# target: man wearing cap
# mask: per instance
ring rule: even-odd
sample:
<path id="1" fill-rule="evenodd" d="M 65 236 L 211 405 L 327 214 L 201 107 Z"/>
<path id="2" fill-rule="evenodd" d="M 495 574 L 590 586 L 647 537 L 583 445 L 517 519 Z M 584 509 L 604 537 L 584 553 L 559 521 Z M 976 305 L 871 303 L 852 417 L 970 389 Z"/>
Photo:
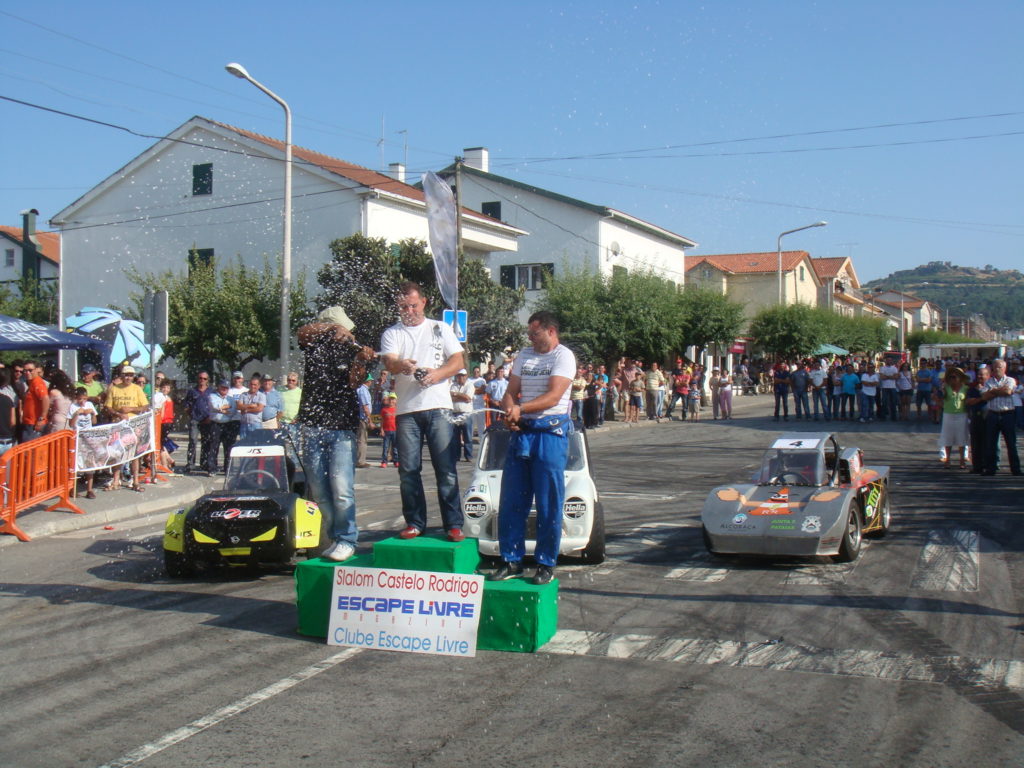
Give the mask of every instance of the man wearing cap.
<path id="1" fill-rule="evenodd" d="M 400 286 L 395 299 L 401 320 L 384 331 L 381 342 L 381 352 L 386 369 L 394 375 L 397 397 L 397 441 L 400 458 L 400 489 L 406 526 L 398 535 L 409 540 L 420 535 L 427 525 L 427 507 L 421 474 L 423 442 L 427 443 L 436 478 L 442 522 L 451 541 L 463 541 L 463 518 L 453 448 L 455 433 L 450 419 L 452 403 L 447 380 L 464 366 L 464 352 L 450 325 L 425 317 L 426 300 L 419 285 L 408 281 Z"/>
<path id="2" fill-rule="evenodd" d="M 463 368 L 456 373 L 455 381 L 450 388 L 450 392 L 453 404 L 453 413 L 456 418 L 454 426 L 456 438 L 452 443 L 454 460 L 457 461 L 460 453 L 460 442 L 462 455 L 467 462 L 472 461 L 472 436 L 473 426 L 472 422 L 473 400 L 475 393 L 475 387 L 473 382 L 469 381 L 467 371 Z"/>
<path id="3" fill-rule="evenodd" d="M 88 400 L 95 405 L 99 405 L 104 391 L 103 385 L 97 378 L 97 373 L 94 365 L 87 363 L 81 367 L 81 380 L 76 383 L 76 387 L 82 387 L 86 389 Z"/>
<path id="4" fill-rule="evenodd" d="M 332 306 L 321 311 L 315 322 L 299 329 L 298 339 L 305 356 L 305 384 L 300 402 L 298 419 L 302 426 L 303 446 L 303 461 L 310 489 L 326 521 L 328 535 L 334 544 L 322 554 L 329 559 L 342 562 L 353 555 L 358 538 L 354 484 L 356 456 L 356 436 L 359 420 L 356 388 L 365 378 L 365 363 L 374 359 L 373 349 L 359 346 L 352 333 L 354 325 L 341 306 Z"/>
<path id="5" fill-rule="evenodd" d="M 142 413 L 149 408 L 149 402 L 141 387 L 133 382 L 135 371 L 131 365 L 123 365 L 119 371 L 120 375 L 115 377 L 111 387 L 107 390 L 105 406 L 110 413 L 118 420 L 125 420 L 136 414 Z M 131 460 L 131 469 L 133 481 L 132 489 L 141 492 L 143 489 L 139 482 L 139 458 Z M 120 479 L 119 470 L 114 471 L 114 486 L 118 487 Z"/>
<path id="6" fill-rule="evenodd" d="M 261 415 L 261 427 L 264 429 L 277 429 L 279 425 L 280 415 L 284 408 L 284 403 L 281 393 L 275 387 L 276 382 L 272 375 L 266 373 L 262 378 L 262 392 L 266 400 L 266 404 Z"/>
<path id="7" fill-rule="evenodd" d="M 223 471 L 227 472 L 231 447 L 225 440 L 227 436 L 224 432 L 224 427 L 233 420 L 236 408 L 236 402 L 229 394 L 229 385 L 226 380 L 220 379 L 215 389 L 208 394 L 211 413 L 211 422 L 209 426 L 207 441 L 209 448 L 204 445 L 201 454 L 202 467 L 208 472 L 213 473 L 217 471 L 218 457 L 220 446 L 224 445 L 224 460 L 222 465 Z"/>

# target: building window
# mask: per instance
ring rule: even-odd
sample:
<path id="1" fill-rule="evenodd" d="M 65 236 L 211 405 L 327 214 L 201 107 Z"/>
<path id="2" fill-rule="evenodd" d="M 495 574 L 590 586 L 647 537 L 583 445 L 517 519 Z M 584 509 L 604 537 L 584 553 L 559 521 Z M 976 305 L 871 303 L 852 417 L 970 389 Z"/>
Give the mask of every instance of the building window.
<path id="1" fill-rule="evenodd" d="M 209 266 L 213 263 L 214 255 L 214 249 L 210 248 L 198 249 L 194 248 L 189 251 L 188 258 L 188 265 L 190 273 L 194 269 L 200 266 Z"/>
<path id="2" fill-rule="evenodd" d="M 498 220 L 501 220 L 501 201 L 494 201 L 492 202 L 483 202 L 481 205 L 481 212 L 485 215 Z"/>
<path id="3" fill-rule="evenodd" d="M 5 249 L 5 267 L 14 267 L 15 263 L 15 251 L 13 248 Z"/>
<path id="4" fill-rule="evenodd" d="M 612 275 L 613 279 L 619 278 L 620 279 L 624 278 L 628 273 L 627 268 L 619 265 L 613 265 L 612 270 Z"/>
<path id="5" fill-rule="evenodd" d="M 212 195 L 213 182 L 212 163 L 205 163 L 192 165 L 192 193 L 194 196 L 203 195 Z"/>
<path id="6" fill-rule="evenodd" d="M 805 281 L 805 269 L 802 265 L 800 268 L 800 281 Z"/>
<path id="7" fill-rule="evenodd" d="M 515 288 L 521 288 L 525 290 L 542 290 L 547 279 L 553 275 L 553 262 L 545 264 L 505 265 L 501 267 L 501 284 L 506 287 Z"/>

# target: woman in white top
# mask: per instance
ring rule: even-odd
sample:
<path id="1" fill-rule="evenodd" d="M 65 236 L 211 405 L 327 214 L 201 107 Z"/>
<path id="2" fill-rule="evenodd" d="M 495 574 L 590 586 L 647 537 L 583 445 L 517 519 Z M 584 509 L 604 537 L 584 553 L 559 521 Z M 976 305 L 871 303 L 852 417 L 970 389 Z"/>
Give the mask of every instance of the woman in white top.
<path id="1" fill-rule="evenodd" d="M 913 375 L 909 363 L 905 362 L 900 365 L 898 376 L 896 380 L 896 386 L 899 398 L 899 420 L 909 420 L 909 411 L 913 395 L 914 384 L 913 383 Z"/>

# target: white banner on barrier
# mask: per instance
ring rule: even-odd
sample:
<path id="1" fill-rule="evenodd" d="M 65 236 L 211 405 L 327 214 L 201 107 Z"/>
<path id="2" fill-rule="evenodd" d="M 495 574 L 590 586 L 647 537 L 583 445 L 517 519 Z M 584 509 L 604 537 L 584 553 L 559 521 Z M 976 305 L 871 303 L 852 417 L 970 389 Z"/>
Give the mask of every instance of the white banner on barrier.
<path id="1" fill-rule="evenodd" d="M 85 472 L 117 466 L 155 451 L 155 438 L 153 434 L 153 415 L 150 410 L 119 422 L 86 428 L 77 431 L 76 452 L 76 472 Z"/>
<path id="2" fill-rule="evenodd" d="M 335 571 L 327 642 L 332 645 L 469 657 L 475 656 L 477 632 L 483 589 L 484 576 L 476 575 L 338 566 Z"/>

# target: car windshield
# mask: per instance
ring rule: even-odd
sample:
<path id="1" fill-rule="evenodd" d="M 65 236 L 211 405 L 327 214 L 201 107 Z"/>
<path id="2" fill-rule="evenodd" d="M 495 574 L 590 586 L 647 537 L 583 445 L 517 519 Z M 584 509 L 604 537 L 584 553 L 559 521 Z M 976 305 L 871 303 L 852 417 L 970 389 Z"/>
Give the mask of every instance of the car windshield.
<path id="1" fill-rule="evenodd" d="M 777 485 L 789 484 L 800 485 L 823 485 L 826 481 L 826 473 L 821 453 L 817 450 L 809 451 L 801 451 L 789 449 L 770 449 L 763 455 L 758 483 Z"/>
<path id="2" fill-rule="evenodd" d="M 231 456 L 225 486 L 225 491 L 261 491 L 288 490 L 288 477 L 286 460 L 283 455 L 272 455 L 270 456 Z"/>
<path id="3" fill-rule="evenodd" d="M 497 471 L 503 469 L 510 439 L 512 433 L 504 428 L 487 432 L 482 448 L 480 460 L 478 466 L 485 471 Z M 569 437 L 569 453 L 567 461 L 566 471 L 578 471 L 584 469 L 583 444 L 583 434 L 575 432 Z"/>

